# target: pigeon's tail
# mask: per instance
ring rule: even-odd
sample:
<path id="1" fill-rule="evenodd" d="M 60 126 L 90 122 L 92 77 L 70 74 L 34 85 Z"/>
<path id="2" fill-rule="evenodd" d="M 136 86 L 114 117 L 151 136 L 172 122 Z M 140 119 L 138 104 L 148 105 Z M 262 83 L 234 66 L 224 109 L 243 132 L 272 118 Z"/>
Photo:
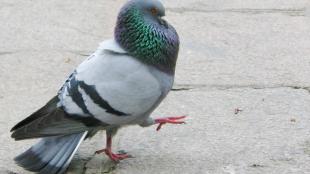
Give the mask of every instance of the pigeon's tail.
<path id="1" fill-rule="evenodd" d="M 23 153 L 18 156 L 14 159 L 18 165 L 26 169 L 27 170 L 41 174 L 61 174 L 65 172 L 67 168 L 79 146 L 84 139 L 88 132 L 83 132 L 81 133 L 68 135 L 52 137 L 42 138 L 39 142 Z"/>

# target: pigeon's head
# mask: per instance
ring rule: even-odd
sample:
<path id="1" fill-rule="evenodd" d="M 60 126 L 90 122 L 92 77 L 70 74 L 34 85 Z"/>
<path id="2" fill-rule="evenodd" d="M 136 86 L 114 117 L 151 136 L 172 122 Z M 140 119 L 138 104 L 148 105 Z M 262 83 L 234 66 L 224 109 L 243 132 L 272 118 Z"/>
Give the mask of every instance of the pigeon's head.
<path id="1" fill-rule="evenodd" d="M 165 14 L 165 9 L 162 3 L 158 0 L 130 0 L 122 7 L 119 13 L 115 30 L 115 39 L 129 54 L 143 62 L 150 65 L 153 65 L 166 71 L 174 72 L 179 46 L 179 39 L 176 30 L 167 22 L 162 18 Z"/>
<path id="2" fill-rule="evenodd" d="M 164 16 L 165 16 L 165 9 L 163 5 L 160 1 L 156 0 L 130 0 L 124 5 L 120 12 L 120 14 L 122 14 L 130 11 L 134 9 L 142 15 L 144 19 L 145 20 L 151 24 L 158 25 L 162 25 L 165 27 L 167 27 L 166 23 L 164 19 L 161 18 Z"/>

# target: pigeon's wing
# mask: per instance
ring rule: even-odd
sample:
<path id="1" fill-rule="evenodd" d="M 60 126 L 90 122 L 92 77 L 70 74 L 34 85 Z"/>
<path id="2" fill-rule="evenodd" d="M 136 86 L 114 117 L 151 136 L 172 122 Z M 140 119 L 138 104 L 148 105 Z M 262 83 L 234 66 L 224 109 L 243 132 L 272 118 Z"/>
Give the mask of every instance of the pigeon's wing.
<path id="1" fill-rule="evenodd" d="M 86 116 L 90 116 L 101 121 L 103 123 L 113 125 L 120 125 L 132 123 L 151 108 L 152 108 L 162 95 L 161 85 L 157 78 L 152 74 L 149 67 L 136 59 L 130 56 L 114 41 L 110 40 L 103 43 L 95 53 L 85 60 L 82 64 L 78 66 L 65 87 L 61 91 L 61 104 L 66 112 L 70 114 Z"/>
<path id="2" fill-rule="evenodd" d="M 37 119 L 50 113 L 51 111 L 52 113 L 55 108 L 56 110 L 57 104 L 59 101 L 58 97 L 56 96 L 55 96 L 44 106 L 35 112 L 25 119 L 21 121 L 12 128 L 11 131 L 14 131 L 28 124 Z"/>
<path id="3" fill-rule="evenodd" d="M 13 127 L 11 131 L 13 131 L 12 136 L 15 140 L 19 140 L 33 138 L 62 135 L 77 133 L 82 132 L 89 130 L 90 129 L 86 125 L 79 121 L 71 118 L 61 107 L 57 107 L 57 103 L 59 103 L 60 99 L 56 96 L 51 100 L 43 107 Z"/>

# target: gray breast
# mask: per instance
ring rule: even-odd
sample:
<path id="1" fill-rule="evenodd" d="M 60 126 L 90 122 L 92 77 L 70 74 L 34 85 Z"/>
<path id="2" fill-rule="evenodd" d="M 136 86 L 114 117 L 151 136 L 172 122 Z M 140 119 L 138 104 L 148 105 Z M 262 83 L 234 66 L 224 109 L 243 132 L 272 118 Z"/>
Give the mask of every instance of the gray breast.
<path id="1" fill-rule="evenodd" d="M 156 78 L 159 83 L 161 87 L 162 92 L 162 96 L 165 97 L 171 89 L 173 85 L 174 79 L 174 75 L 169 74 L 161 71 L 154 67 L 150 66 L 149 65 L 149 70 L 152 75 Z"/>
<path id="2" fill-rule="evenodd" d="M 141 116 L 144 118 L 140 118 L 140 120 L 144 120 L 148 118 L 149 116 L 158 106 L 167 95 L 171 89 L 173 85 L 174 79 L 174 75 L 171 75 L 161 71 L 154 67 L 150 66 L 149 65 L 149 70 L 150 72 L 157 80 L 161 88 L 161 94 L 160 96 L 151 108 L 143 115 Z"/>

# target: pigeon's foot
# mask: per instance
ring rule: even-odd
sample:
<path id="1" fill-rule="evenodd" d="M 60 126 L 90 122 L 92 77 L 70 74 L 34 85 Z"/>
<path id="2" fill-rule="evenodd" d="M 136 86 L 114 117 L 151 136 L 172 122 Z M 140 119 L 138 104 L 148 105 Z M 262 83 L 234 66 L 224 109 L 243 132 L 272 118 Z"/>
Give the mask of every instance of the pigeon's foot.
<path id="1" fill-rule="evenodd" d="M 106 147 L 105 149 L 99 150 L 95 152 L 95 154 L 99 154 L 104 153 L 113 161 L 115 162 L 119 162 L 121 160 L 131 157 L 130 155 L 126 154 L 126 152 L 121 153 L 117 154 L 114 154 L 112 151 L 112 137 L 109 131 L 107 131 L 106 134 L 107 134 Z"/>
<path id="2" fill-rule="evenodd" d="M 115 154 L 110 150 L 112 149 L 106 149 L 108 148 L 100 150 L 99 150 L 95 152 L 95 154 L 99 154 L 104 153 L 113 161 L 115 162 L 119 162 L 121 160 L 128 158 L 132 157 L 131 156 L 125 153 Z"/>
<path id="3" fill-rule="evenodd" d="M 159 124 L 156 130 L 159 131 L 161 129 L 162 125 L 167 124 L 165 123 L 176 124 L 183 124 L 186 122 L 183 120 L 181 120 L 187 117 L 185 116 L 178 116 L 176 117 L 171 117 L 163 118 L 155 119 L 155 123 L 158 124 Z"/>

